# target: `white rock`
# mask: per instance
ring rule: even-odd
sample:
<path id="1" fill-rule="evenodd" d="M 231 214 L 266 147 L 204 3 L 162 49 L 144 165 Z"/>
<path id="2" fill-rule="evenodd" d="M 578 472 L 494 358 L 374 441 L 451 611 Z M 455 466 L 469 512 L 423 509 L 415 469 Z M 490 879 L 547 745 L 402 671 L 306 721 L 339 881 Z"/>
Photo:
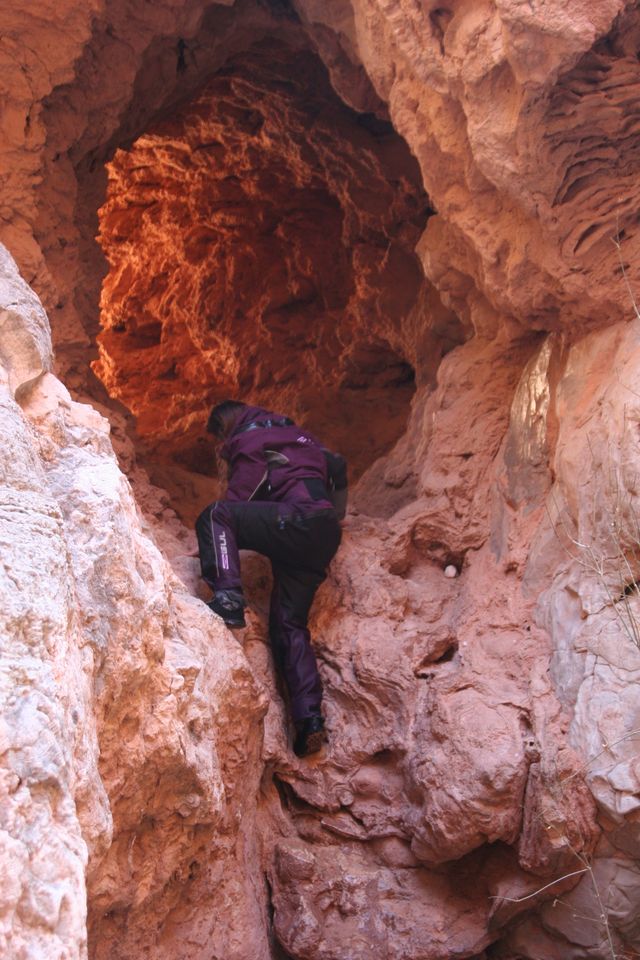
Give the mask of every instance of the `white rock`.
<path id="1" fill-rule="evenodd" d="M 22 278 L 13 259 L 4 246 L 0 245 L 0 366 L 4 368 L 5 376 L 14 395 L 20 386 L 36 378 L 51 366 L 52 360 L 51 336 L 48 321 L 40 300 Z"/>

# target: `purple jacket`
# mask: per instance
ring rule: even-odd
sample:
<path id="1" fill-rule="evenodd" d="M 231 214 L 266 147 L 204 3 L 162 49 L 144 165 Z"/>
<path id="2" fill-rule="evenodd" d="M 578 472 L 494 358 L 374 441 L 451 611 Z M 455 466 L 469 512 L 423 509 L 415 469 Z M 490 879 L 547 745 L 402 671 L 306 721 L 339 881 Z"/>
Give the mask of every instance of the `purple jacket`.
<path id="1" fill-rule="evenodd" d="M 328 483 L 327 462 L 320 442 L 309 432 L 295 425 L 277 425 L 286 418 L 259 407 L 247 407 L 240 414 L 221 451 L 221 455 L 229 464 L 226 499 L 234 501 L 264 500 L 312 505 L 317 509 L 331 508 L 332 504 L 323 493 Z M 272 425 L 265 425 L 265 421 L 272 421 Z"/>

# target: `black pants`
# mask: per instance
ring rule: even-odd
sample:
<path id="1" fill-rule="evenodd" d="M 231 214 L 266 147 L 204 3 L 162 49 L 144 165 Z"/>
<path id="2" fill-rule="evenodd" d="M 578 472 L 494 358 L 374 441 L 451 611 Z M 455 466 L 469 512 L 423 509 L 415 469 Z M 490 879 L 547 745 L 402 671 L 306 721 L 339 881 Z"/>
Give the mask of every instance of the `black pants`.
<path id="1" fill-rule="evenodd" d="M 326 569 L 340 544 L 341 530 L 333 509 L 315 510 L 312 506 L 254 501 L 249 502 L 217 501 L 206 508 L 197 519 L 196 526 L 203 577 L 213 590 L 230 589 L 241 590 L 239 549 L 251 549 L 271 559 L 274 583 L 270 603 L 269 630 L 275 662 L 288 687 L 294 722 L 319 713 L 322 696 L 321 683 L 307 625 L 310 608 L 317 589 L 326 577 Z"/>

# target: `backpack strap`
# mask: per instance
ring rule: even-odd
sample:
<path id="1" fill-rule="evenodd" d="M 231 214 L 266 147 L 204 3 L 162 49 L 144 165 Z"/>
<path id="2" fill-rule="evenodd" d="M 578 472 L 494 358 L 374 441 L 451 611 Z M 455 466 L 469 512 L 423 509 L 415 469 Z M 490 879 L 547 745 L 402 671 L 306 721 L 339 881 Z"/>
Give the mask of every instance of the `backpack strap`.
<path id="1" fill-rule="evenodd" d="M 286 417 L 279 418 L 272 418 L 261 420 L 252 421 L 234 430 L 232 435 L 235 435 L 256 429 L 266 429 L 276 427 L 286 427 L 294 425 L 294 421 Z"/>

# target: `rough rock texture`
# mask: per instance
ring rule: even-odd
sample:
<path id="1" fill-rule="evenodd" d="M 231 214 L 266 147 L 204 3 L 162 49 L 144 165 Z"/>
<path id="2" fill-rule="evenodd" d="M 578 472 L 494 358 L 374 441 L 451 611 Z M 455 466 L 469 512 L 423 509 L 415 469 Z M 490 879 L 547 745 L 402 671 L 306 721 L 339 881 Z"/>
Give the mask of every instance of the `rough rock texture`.
<path id="1" fill-rule="evenodd" d="M 108 422 L 90 406 L 74 403 L 60 382 L 47 373 L 22 392 L 22 412 L 5 381 L 3 407 L 4 462 L 2 508 L 3 543 L 11 550 L 3 556 L 2 899 L 2 949 L 6 957 L 74 957 L 84 955 L 86 944 L 85 890 L 102 923 L 97 956 L 114 956 L 112 937 L 129 953 L 143 934 L 135 926 L 131 944 L 122 930 L 122 917 L 171 910 L 178 888 L 205 885 L 205 897 L 230 898 L 218 956 L 234 957 L 234 939 L 257 956 L 265 953 L 264 893 L 250 863 L 239 869 L 252 842 L 244 840 L 241 818 L 251 810 L 259 776 L 260 719 L 266 704 L 239 650 L 227 641 L 226 630 L 199 601 L 188 595 L 143 530 L 130 490 L 111 449 Z M 44 345 L 41 366 L 48 362 L 48 333 L 41 308 L 3 252 L 3 288 L 12 294 L 1 306 L 26 305 L 22 335 L 24 350 L 35 341 Z M 242 752 L 223 732 L 232 727 L 242 743 Z"/>
<path id="2" fill-rule="evenodd" d="M 427 208 L 416 162 L 389 123 L 348 111 L 331 90 L 322 63 L 308 51 L 264 42 L 230 61 L 186 108 L 149 130 L 129 151 L 119 150 L 109 168 L 108 201 L 100 212 L 101 244 L 112 267 L 101 294 L 100 361 L 93 366 L 106 388 L 136 415 L 137 433 L 151 451 L 197 469 L 203 466 L 202 426 L 214 401 L 239 395 L 307 419 L 318 433 L 338 447 L 348 446 L 356 475 L 390 447 L 404 430 L 413 384 L 412 358 L 403 356 L 402 329 L 425 281 L 413 249 L 426 223 Z"/>
<path id="3" fill-rule="evenodd" d="M 34 11 L 3 2 L 0 235 L 49 310 L 59 372 L 77 399 L 52 375 L 46 317 L 4 253 L 0 261 L 0 358 L 3 374 L 3 680 L 0 926 L 3 952 L 22 958 L 84 957 L 86 889 L 90 955 L 100 958 L 410 960 L 581 960 L 632 956 L 640 951 L 638 705 L 638 451 L 640 338 L 633 298 L 637 277 L 639 18 L 636 3 L 494 0 L 441 4 L 383 0 L 145 4 L 138 0 L 63 5 Z M 246 557 L 251 619 L 238 644 L 201 603 L 191 535 L 179 520 L 218 489 L 199 469 L 194 422 L 207 402 L 236 385 L 258 399 L 278 397 L 333 435 L 364 471 L 332 574 L 319 593 L 312 624 L 326 690 L 327 750 L 301 763 L 290 752 L 285 707 L 273 675 L 266 638 L 268 571 L 259 558 Z M 404 434 L 382 459 L 368 431 L 383 402 L 399 435 L 407 410 L 407 384 L 398 393 L 388 370 L 409 363 L 417 384 Z M 163 466 L 163 490 L 149 482 L 132 442 L 128 414 L 107 389 L 140 416 L 140 432 L 152 447 L 165 442 L 181 467 Z M 94 240 L 101 206 L 103 246 L 114 269 L 104 284 L 100 385 L 91 372 L 105 264 Z M 432 215 L 419 239 L 409 198 L 426 203 L 389 120 L 418 162 Z M 280 216 L 289 179 L 293 214 L 267 246 L 246 220 Z M 411 284 L 366 246 L 373 233 L 413 267 Z M 263 366 L 230 351 L 233 335 L 273 351 Z M 327 422 L 344 409 L 367 433 L 354 444 Z M 349 409 L 344 399 L 348 362 L 354 363 L 366 401 Z M 206 334 L 187 310 L 202 303 L 215 306 L 217 330 Z M 330 412 L 320 411 L 316 388 L 336 365 Z M 201 266 L 202 222 L 213 220 L 210 271 Z M 196 287 L 213 275 L 225 278 L 224 299 Z M 312 50 L 323 60 L 335 92 L 363 121 L 335 102 Z M 235 161 L 243 170 L 241 187 L 219 177 Z M 113 454 L 105 412 L 136 499 Z M 229 309 L 234 300 L 246 305 L 247 327 Z M 371 358 L 362 347 L 383 340 L 389 347 Z M 284 49 L 299 67 L 286 82 Z M 166 168 L 177 161 L 189 195 Z M 426 280 L 416 276 L 414 241 Z M 247 84 L 257 105 L 247 116 Z"/>
<path id="4" fill-rule="evenodd" d="M 3 448 L 0 517 L 3 547 L 1 620 L 2 664 L 0 686 L 2 708 L 1 731 L 0 842 L 2 865 L 0 948 L 4 956 L 36 955 L 77 956 L 86 944 L 85 870 L 90 829 L 84 837 L 73 798 L 83 779 L 95 772 L 97 753 L 95 733 L 80 726 L 79 703 L 83 714 L 91 708 L 82 672 L 82 640 L 66 548 L 61 511 L 47 486 L 45 471 L 32 434 L 13 396 L 50 363 L 50 341 L 43 308 L 19 277 L 11 257 L 3 249 L 0 310 L 8 328 L 9 362 L 0 369 Z M 109 827 L 105 791 L 94 791 L 94 823 L 104 835 Z M 47 589 L 42 591 L 41 570 L 47 571 Z"/>

